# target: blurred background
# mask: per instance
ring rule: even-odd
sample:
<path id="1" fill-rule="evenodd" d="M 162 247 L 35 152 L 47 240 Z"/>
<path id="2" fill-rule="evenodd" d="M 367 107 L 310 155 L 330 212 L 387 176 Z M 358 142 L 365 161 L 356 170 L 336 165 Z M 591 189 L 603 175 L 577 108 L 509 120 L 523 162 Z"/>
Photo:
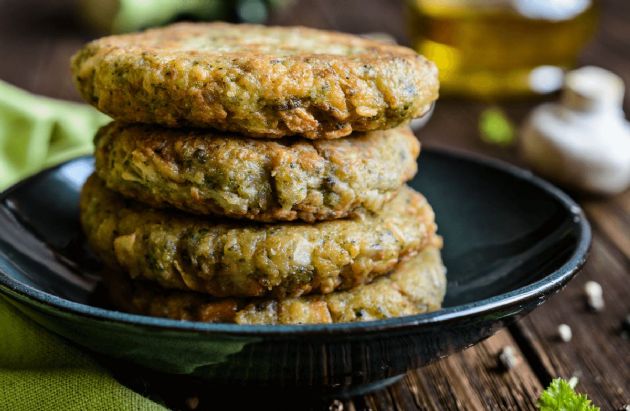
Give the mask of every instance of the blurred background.
<path id="1" fill-rule="evenodd" d="M 438 64 L 442 83 L 441 96 L 431 120 L 418 134 L 425 144 L 478 152 L 526 165 L 518 140 L 521 126 L 533 109 L 542 102 L 558 100 L 564 72 L 577 66 L 594 65 L 608 69 L 620 76 L 626 84 L 630 83 L 630 2 L 623 0 L 318 0 L 153 0 L 58 0 L 53 2 L 34 0 L 0 0 L 0 80 L 30 92 L 63 100 L 81 101 L 72 83 L 68 65 L 70 56 L 90 39 L 107 34 L 137 30 L 178 20 L 219 20 L 257 22 L 282 25 L 301 25 L 360 34 L 377 33 L 380 38 L 411 46 Z M 15 147 L 15 141 L 8 141 L 7 135 L 17 130 L 33 132 L 22 123 L 36 121 L 33 117 L 7 120 L 0 117 L 0 162 L 5 161 L 4 174 L 0 163 L 0 182 L 3 186 L 41 167 L 69 157 L 63 154 L 47 158 L 26 155 L 31 148 Z M 64 141 L 64 150 L 73 145 L 79 146 L 70 155 L 90 151 L 88 136 L 82 141 L 52 136 L 48 139 L 36 138 L 34 144 L 52 145 L 55 139 Z M 5 88 L 2 92 L 6 100 L 21 101 Z M 53 134 L 66 126 L 53 125 L 46 129 Z M 95 116 L 88 124 L 100 124 L 105 120 Z M 622 107 L 628 110 L 630 99 L 626 93 Z M 32 107 L 33 102 L 26 97 L 23 107 Z M 7 162 L 14 162 L 13 167 L 6 167 Z"/>
<path id="2" fill-rule="evenodd" d="M 340 2 L 329 0 L 101 0 L 60 0 L 53 2 L 34 0 L 1 0 L 0 33 L 2 51 L 9 57 L 0 64 L 0 78 L 18 84 L 25 76 L 24 71 L 35 72 L 47 57 L 55 58 L 47 64 L 49 70 L 65 69 L 66 76 L 48 90 L 31 85 L 40 92 L 62 98 L 78 98 L 68 79 L 67 58 L 87 40 L 106 34 L 132 31 L 167 23 L 174 20 L 217 20 L 259 22 L 283 25 L 295 24 L 362 34 L 372 32 L 387 33 L 400 43 L 412 46 L 439 65 L 444 94 L 487 98 L 544 94 L 557 89 L 560 84 L 555 68 L 566 69 L 582 63 L 598 63 L 628 78 L 627 62 L 630 6 L 622 0 L 344 0 Z M 530 72 L 542 68 L 538 72 L 539 82 Z"/>

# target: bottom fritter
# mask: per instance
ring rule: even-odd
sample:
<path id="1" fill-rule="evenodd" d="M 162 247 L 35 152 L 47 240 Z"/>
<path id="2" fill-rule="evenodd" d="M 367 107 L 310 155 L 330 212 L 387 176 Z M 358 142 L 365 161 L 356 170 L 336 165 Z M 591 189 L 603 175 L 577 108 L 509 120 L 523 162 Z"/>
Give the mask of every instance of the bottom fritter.
<path id="1" fill-rule="evenodd" d="M 446 289 L 446 270 L 442 263 L 438 247 L 431 246 L 415 256 L 399 264 L 395 271 L 372 282 L 349 290 L 327 294 L 283 299 L 250 299 L 216 298 L 193 292 L 163 289 L 152 283 L 129 279 L 126 274 L 107 272 L 104 281 L 111 301 L 117 308 L 134 313 L 183 320 L 206 322 L 223 322 L 243 324 L 303 324 L 349 322 L 376 320 L 434 311 L 440 308 Z"/>

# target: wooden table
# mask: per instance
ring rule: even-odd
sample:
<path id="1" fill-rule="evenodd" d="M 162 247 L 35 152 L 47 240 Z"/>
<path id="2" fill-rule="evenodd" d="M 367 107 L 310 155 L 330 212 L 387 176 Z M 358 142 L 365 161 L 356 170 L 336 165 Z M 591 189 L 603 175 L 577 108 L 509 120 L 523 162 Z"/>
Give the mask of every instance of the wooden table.
<path id="1" fill-rule="evenodd" d="M 609 200 L 576 197 L 585 209 L 593 226 L 594 238 L 590 259 L 583 271 L 565 290 L 526 318 L 474 347 L 407 375 L 404 380 L 384 390 L 361 397 L 338 401 L 327 400 L 307 402 L 288 393 L 285 398 L 248 398 L 240 393 L 231 393 L 235 409 L 242 402 L 262 408 L 268 400 L 277 409 L 295 409 L 314 408 L 340 410 L 424 409 L 429 410 L 532 410 L 540 391 L 555 377 L 579 377 L 577 389 L 585 393 L 604 410 L 615 410 L 630 402 L 630 341 L 620 337 L 621 320 L 630 312 L 630 191 Z M 0 78 L 34 92 L 60 98 L 79 99 L 71 83 L 68 67 L 68 57 L 89 38 L 78 27 L 71 13 L 72 1 L 46 2 L 31 0 L 0 0 Z M 389 32 L 405 43 L 401 1 L 383 0 L 300 0 L 292 7 L 273 17 L 272 22 L 280 24 L 297 24 L 360 33 L 374 31 Z M 418 135 L 426 146 L 447 146 L 519 163 L 516 147 L 503 148 L 487 145 L 480 140 L 477 129 L 478 115 L 488 104 L 444 99 L 439 102 L 432 120 Z M 595 39 L 584 52 L 582 61 L 615 70 L 630 86 L 630 2 L 625 0 L 603 2 L 602 24 Z M 589 313 L 584 304 L 583 287 L 586 280 L 595 280 L 604 287 L 606 307 L 602 314 Z M 500 371 L 495 365 L 499 349 L 509 345 L 514 347 L 520 363 L 509 372 Z M 514 121 L 520 122 L 536 102 L 500 104 Z M 187 409 L 185 394 L 163 387 L 162 397 L 172 408 Z M 568 343 L 559 342 L 556 327 L 562 323 L 570 324 L 574 339 Z M 216 404 L 215 393 L 200 393 L 199 409 L 212 409 Z M 627 94 L 624 110 L 630 114 L 630 98 Z"/>

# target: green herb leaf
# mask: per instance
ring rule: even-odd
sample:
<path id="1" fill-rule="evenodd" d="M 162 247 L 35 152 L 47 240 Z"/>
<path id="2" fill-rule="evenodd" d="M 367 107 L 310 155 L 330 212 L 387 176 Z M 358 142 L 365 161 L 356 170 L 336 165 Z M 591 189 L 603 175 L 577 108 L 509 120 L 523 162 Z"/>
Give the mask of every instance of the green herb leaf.
<path id="1" fill-rule="evenodd" d="M 549 386 L 541 395 L 537 403 L 537 407 L 542 411 L 600 411 L 600 408 L 592 405 L 590 400 L 583 394 L 576 393 L 567 380 L 559 379 L 554 379 Z"/>
<path id="2" fill-rule="evenodd" d="M 516 134 L 514 125 L 512 123 L 503 111 L 497 107 L 490 107 L 482 112 L 479 119 L 479 130 L 482 140 L 488 143 L 504 146 L 512 144 L 515 140 Z"/>

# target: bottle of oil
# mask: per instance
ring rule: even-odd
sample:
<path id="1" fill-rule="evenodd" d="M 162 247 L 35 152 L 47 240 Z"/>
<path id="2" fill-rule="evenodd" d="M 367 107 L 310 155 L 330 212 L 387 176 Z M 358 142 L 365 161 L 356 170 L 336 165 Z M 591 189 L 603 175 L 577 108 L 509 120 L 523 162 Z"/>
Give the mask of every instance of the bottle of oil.
<path id="1" fill-rule="evenodd" d="M 413 45 L 417 51 L 436 63 L 440 71 L 441 91 L 445 94 L 492 99 L 537 94 L 543 94 L 557 90 L 562 85 L 563 71 L 574 67 L 578 54 L 594 32 L 598 15 L 597 0 L 407 0 L 408 22 Z"/>

